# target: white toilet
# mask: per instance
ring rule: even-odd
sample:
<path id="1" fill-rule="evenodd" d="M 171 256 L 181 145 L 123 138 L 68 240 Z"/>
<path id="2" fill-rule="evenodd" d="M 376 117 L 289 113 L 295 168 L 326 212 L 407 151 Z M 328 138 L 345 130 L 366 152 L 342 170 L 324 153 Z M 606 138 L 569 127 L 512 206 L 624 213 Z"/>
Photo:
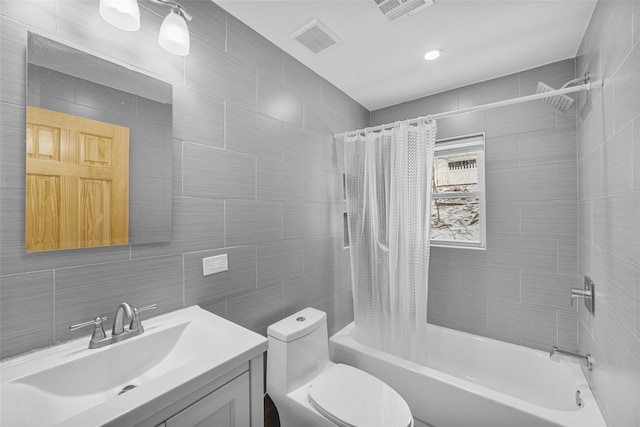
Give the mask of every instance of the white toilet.
<path id="1" fill-rule="evenodd" d="M 267 391 L 276 406 L 282 427 L 340 426 L 345 427 L 413 427 L 413 420 L 409 407 L 399 394 L 384 382 L 365 372 L 347 365 L 332 363 L 329 359 L 326 313 L 312 308 L 307 308 L 268 327 L 268 342 Z"/>

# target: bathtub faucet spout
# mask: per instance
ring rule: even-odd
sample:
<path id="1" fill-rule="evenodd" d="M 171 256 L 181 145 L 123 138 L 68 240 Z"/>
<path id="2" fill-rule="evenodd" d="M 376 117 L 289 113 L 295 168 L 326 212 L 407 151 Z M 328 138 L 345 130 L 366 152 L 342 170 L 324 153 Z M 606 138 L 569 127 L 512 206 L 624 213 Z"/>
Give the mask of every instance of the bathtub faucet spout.
<path id="1" fill-rule="evenodd" d="M 559 349 L 558 347 L 554 346 L 552 351 L 550 353 L 550 360 L 555 360 L 558 358 L 555 356 L 566 356 L 574 358 L 580 361 L 586 361 L 586 366 L 588 370 L 593 370 L 593 357 L 589 354 L 583 355 Z"/>

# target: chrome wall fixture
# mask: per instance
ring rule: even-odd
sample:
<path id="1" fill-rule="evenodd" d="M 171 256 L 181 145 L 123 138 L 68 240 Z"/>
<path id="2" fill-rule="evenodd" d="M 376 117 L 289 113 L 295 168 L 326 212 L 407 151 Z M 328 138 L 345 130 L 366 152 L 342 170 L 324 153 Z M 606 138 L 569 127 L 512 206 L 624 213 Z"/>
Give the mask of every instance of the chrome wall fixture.
<path id="1" fill-rule="evenodd" d="M 159 32 L 158 41 L 159 45 L 170 53 L 181 56 L 185 56 L 189 54 L 190 39 L 187 21 L 191 21 L 192 17 L 180 4 L 166 0 L 148 0 L 154 3 L 164 5 L 170 7 L 170 11 L 163 21 Z M 126 31 L 137 31 L 140 27 L 140 14 L 138 0 L 100 0 L 99 12 L 102 17 L 113 26 Z"/>
<path id="2" fill-rule="evenodd" d="M 573 307 L 573 300 L 577 298 L 584 298 L 584 304 L 590 314 L 595 315 L 595 284 L 589 277 L 585 276 L 584 279 L 584 289 L 576 288 L 571 288 L 571 304 Z"/>

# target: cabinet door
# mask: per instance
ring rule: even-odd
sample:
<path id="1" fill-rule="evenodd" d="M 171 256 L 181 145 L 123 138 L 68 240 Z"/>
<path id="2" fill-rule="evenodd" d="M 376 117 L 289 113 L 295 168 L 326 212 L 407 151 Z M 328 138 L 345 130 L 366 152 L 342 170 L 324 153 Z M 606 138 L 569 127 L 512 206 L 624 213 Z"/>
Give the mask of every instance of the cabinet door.
<path id="1" fill-rule="evenodd" d="M 246 427 L 250 426 L 249 373 L 245 372 L 237 378 L 191 405 L 167 420 L 166 427 Z"/>

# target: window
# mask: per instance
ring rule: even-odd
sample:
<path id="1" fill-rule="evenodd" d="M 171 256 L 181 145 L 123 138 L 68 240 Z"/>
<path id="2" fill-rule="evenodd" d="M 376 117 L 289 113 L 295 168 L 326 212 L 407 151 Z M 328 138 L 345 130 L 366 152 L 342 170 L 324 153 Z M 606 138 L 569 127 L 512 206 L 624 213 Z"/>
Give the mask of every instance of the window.
<path id="1" fill-rule="evenodd" d="M 434 159 L 432 185 L 431 230 L 431 246 L 441 246 L 485 249 L 485 232 L 486 214 L 484 168 L 484 134 L 478 135 L 436 141 L 434 152 Z"/>

